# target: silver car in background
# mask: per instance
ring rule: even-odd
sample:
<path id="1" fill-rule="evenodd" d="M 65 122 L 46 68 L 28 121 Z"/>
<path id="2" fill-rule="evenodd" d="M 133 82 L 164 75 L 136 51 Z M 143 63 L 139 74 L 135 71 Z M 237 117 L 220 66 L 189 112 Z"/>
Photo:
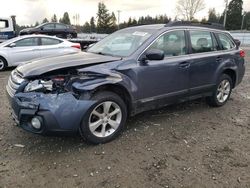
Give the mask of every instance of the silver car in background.
<path id="1" fill-rule="evenodd" d="M 8 67 L 17 66 L 27 61 L 39 58 L 44 58 L 50 56 L 58 56 L 67 54 L 81 51 L 81 46 L 77 43 L 73 43 L 63 39 L 51 36 L 41 35 L 27 35 L 23 36 L 20 36 L 9 40 L 0 44 L 0 71 Z"/>

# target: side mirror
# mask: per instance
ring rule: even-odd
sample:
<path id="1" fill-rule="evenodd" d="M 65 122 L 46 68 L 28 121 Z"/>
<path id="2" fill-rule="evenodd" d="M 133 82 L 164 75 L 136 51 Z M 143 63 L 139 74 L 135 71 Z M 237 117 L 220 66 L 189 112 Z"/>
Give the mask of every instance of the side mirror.
<path id="1" fill-rule="evenodd" d="M 16 47 L 16 43 L 12 43 L 8 46 L 11 48 L 12 48 Z"/>
<path id="2" fill-rule="evenodd" d="M 234 39 L 235 42 L 237 47 L 239 47 L 241 45 L 241 41 L 237 39 Z"/>
<path id="3" fill-rule="evenodd" d="M 44 30 L 44 27 L 40 27 L 40 30 Z"/>
<path id="4" fill-rule="evenodd" d="M 151 49 L 147 51 L 145 55 L 148 60 L 163 60 L 165 55 L 164 52 L 164 51 L 157 49 Z"/>

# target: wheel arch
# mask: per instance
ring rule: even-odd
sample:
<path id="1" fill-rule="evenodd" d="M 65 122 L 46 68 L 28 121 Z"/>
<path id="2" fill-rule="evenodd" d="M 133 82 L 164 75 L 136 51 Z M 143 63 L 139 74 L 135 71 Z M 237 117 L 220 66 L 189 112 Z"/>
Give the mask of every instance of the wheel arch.
<path id="1" fill-rule="evenodd" d="M 6 65 L 5 69 L 7 67 L 9 67 L 8 61 L 7 60 L 4 56 L 0 54 L 0 59 L 4 59 L 3 60 Z"/>
<path id="2" fill-rule="evenodd" d="M 127 89 L 123 86 L 119 84 L 105 84 L 100 86 L 99 86 L 92 91 L 92 95 L 93 95 L 98 92 L 105 91 L 109 91 L 115 93 L 123 99 L 127 107 L 128 113 L 129 114 L 133 113 L 132 112 L 133 107 L 132 104 L 132 97 Z"/>
<path id="3" fill-rule="evenodd" d="M 233 88 L 234 88 L 236 84 L 237 76 L 236 71 L 232 69 L 227 69 L 223 70 L 222 74 L 226 74 L 231 77 L 233 84 Z"/>

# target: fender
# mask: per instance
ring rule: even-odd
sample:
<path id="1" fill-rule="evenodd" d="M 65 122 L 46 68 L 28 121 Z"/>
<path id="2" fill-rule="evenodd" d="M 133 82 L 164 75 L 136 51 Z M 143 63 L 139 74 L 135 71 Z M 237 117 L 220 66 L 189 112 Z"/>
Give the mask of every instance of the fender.
<path id="1" fill-rule="evenodd" d="M 227 59 L 221 63 L 220 64 L 217 69 L 214 73 L 214 77 L 212 78 L 214 78 L 213 83 L 217 83 L 217 82 L 219 78 L 222 74 L 224 72 L 228 70 L 233 71 L 235 73 L 236 77 L 236 82 L 238 79 L 238 68 L 235 62 L 236 61 L 231 61 L 228 59 Z"/>
<path id="2" fill-rule="evenodd" d="M 119 72 L 112 71 L 106 70 L 101 70 L 97 71 L 90 71 L 81 73 L 85 76 L 77 78 L 77 81 L 74 81 L 72 85 L 72 90 L 77 93 L 88 93 L 96 90 L 101 87 L 106 86 L 116 86 L 124 88 L 130 96 L 131 99 L 134 99 L 134 94 L 137 90 L 136 86 L 129 77 Z M 131 91 L 133 92 L 128 92 Z"/>

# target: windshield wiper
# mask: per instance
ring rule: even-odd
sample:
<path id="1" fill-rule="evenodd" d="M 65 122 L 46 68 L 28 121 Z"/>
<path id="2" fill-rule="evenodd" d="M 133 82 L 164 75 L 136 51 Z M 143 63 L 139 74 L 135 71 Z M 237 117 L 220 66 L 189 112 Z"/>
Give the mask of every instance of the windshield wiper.
<path id="1" fill-rule="evenodd" d="M 107 56 L 118 57 L 112 54 L 100 52 L 90 52 L 92 53 L 102 55 Z"/>

